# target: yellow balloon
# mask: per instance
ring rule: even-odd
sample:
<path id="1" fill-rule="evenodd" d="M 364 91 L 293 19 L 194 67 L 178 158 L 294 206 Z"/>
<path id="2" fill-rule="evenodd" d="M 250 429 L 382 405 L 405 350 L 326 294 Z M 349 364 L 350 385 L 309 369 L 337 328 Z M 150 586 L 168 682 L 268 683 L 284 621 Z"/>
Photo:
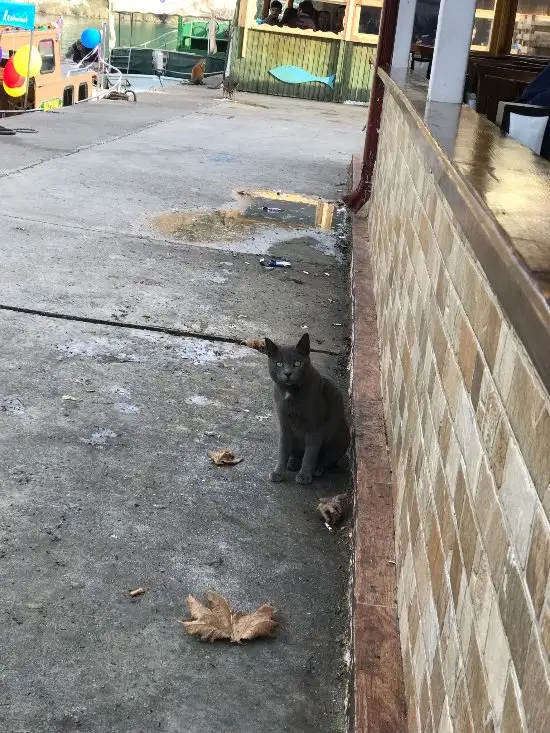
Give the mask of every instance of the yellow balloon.
<path id="1" fill-rule="evenodd" d="M 3 84 L 3 88 L 6 93 L 7 94 L 12 97 L 19 97 L 24 95 L 27 89 L 28 84 L 26 80 L 21 86 L 13 88 L 5 85 L 7 84 Z"/>
<path id="2" fill-rule="evenodd" d="M 39 73 L 42 65 L 42 58 L 37 48 L 29 45 L 24 45 L 16 51 L 13 57 L 13 65 L 18 74 L 25 77 L 27 76 L 32 77 Z"/>

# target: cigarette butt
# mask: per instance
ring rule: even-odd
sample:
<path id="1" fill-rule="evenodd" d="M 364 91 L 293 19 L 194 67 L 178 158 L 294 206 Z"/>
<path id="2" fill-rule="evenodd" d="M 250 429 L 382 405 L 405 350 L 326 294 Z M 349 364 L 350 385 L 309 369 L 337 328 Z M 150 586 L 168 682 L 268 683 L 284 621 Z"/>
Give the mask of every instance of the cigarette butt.
<path id="1" fill-rule="evenodd" d="M 129 590 L 129 595 L 132 597 L 137 597 L 142 595 L 146 593 L 146 589 L 141 587 L 138 588 L 133 590 Z"/>

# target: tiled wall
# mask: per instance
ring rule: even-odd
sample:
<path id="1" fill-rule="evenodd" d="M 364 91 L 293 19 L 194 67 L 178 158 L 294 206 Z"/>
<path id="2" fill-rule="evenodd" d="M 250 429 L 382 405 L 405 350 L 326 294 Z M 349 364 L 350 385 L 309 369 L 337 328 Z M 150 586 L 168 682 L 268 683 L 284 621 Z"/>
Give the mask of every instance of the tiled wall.
<path id="1" fill-rule="evenodd" d="M 384 406 L 396 485 L 395 516 L 399 618 L 410 731 L 489 731 L 542 733 L 550 730 L 550 399 L 514 331 L 503 314 L 470 247 L 415 146 L 404 113 L 390 94 L 386 94 L 369 222 L 380 337 Z"/>

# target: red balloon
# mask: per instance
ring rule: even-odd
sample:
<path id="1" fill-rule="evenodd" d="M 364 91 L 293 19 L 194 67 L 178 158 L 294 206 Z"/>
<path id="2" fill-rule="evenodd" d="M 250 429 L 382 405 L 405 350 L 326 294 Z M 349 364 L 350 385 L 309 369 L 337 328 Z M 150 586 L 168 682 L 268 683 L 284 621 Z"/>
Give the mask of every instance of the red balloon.
<path id="1" fill-rule="evenodd" d="M 14 88 L 19 87 L 23 85 L 25 81 L 25 77 L 20 75 L 15 69 L 13 65 L 13 58 L 11 56 L 3 70 L 3 81 L 7 87 Z"/>

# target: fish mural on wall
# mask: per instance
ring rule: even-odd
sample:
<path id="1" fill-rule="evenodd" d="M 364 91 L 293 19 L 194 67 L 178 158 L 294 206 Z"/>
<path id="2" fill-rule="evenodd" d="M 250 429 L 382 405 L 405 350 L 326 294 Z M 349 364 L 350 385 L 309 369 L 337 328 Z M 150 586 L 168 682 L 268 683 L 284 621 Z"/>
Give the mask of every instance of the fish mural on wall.
<path id="1" fill-rule="evenodd" d="M 319 82 L 324 84 L 333 89 L 334 85 L 335 75 L 331 75 L 326 77 L 321 77 L 313 74 L 301 68 L 293 66 L 280 66 L 269 70 L 269 75 L 270 74 L 277 79 L 285 83 L 294 84 L 313 82 Z"/>

